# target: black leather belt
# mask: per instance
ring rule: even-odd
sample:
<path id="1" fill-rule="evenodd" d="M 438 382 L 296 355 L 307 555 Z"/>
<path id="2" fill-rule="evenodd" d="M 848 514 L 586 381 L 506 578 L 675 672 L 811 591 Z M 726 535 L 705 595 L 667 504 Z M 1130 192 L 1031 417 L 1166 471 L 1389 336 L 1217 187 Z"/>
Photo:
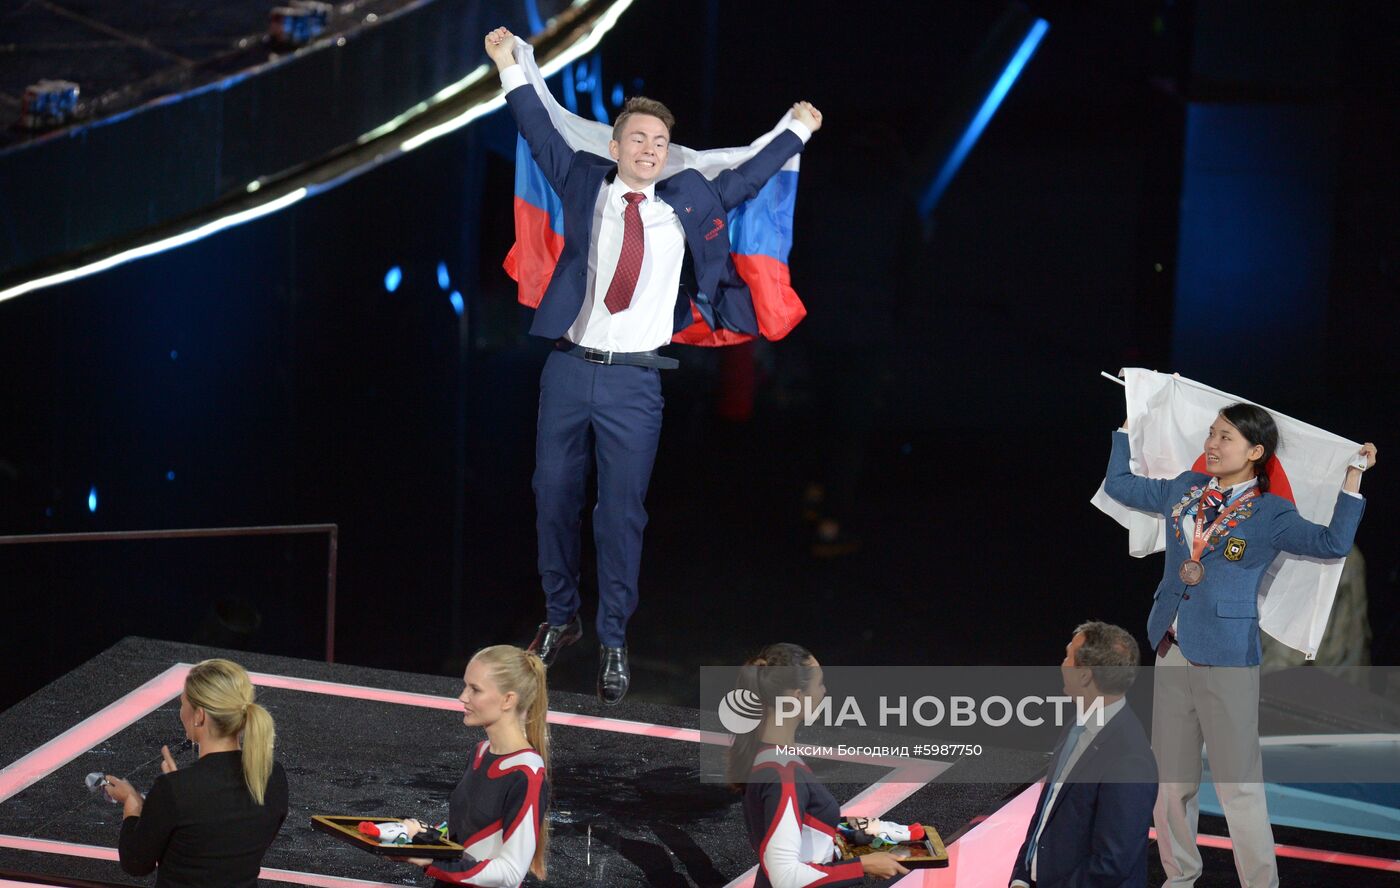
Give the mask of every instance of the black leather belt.
<path id="1" fill-rule="evenodd" d="M 680 365 L 677 359 L 660 355 L 656 350 L 641 352 L 618 352 L 590 349 L 560 338 L 555 344 L 556 349 L 564 353 L 588 362 L 606 365 L 623 365 L 647 367 L 659 369 L 675 369 Z"/>

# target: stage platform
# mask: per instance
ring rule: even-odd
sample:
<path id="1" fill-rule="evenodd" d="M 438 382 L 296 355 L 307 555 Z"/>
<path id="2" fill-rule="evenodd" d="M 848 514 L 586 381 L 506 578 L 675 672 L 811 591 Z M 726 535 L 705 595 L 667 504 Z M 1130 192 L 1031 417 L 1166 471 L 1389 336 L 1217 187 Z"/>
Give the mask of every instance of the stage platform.
<path id="1" fill-rule="evenodd" d="M 416 868 L 378 860 L 311 830 L 310 817 L 317 812 L 445 817 L 445 802 L 479 733 L 461 726 L 458 676 L 426 676 L 128 638 L 0 715 L 0 870 L 0 884 L 149 884 L 123 875 L 115 862 L 121 810 L 88 792 L 82 780 L 91 770 L 126 774 L 143 790 L 155 779 L 160 744 L 179 740 L 178 697 L 187 665 L 210 656 L 228 656 L 247 666 L 278 726 L 278 756 L 291 780 L 291 812 L 264 862 L 263 883 L 329 886 L 425 884 Z M 719 784 L 700 782 L 695 744 L 722 743 L 722 737 L 699 729 L 698 711 L 631 701 L 607 710 L 590 697 L 552 693 L 552 849 L 548 885 L 740 887 L 751 883 L 755 859 L 744 834 L 738 797 Z M 951 859 L 947 869 L 919 871 L 893 884 L 1002 888 L 1035 802 L 1037 759 L 1008 751 L 982 760 L 977 783 L 963 769 L 929 761 L 895 769 L 867 766 L 864 781 L 831 786 L 846 812 L 935 825 L 949 843 Z M 1286 885 L 1393 885 L 1400 870 L 1394 842 L 1281 829 L 1281 869 Z M 1227 839 L 1206 839 L 1208 874 L 1200 886 L 1234 884 Z"/>

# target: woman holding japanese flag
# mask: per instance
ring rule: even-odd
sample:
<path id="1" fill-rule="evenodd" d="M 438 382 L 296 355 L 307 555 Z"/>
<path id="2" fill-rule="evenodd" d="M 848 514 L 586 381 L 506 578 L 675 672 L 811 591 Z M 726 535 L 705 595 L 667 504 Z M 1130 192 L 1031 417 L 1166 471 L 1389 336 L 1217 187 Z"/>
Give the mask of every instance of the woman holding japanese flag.
<path id="1" fill-rule="evenodd" d="M 1237 402 L 1219 411 L 1203 442 L 1205 472 L 1187 471 L 1169 480 L 1137 476 L 1131 471 L 1127 425 L 1115 433 L 1104 490 L 1122 505 L 1164 516 L 1167 522 L 1166 563 L 1148 621 L 1148 637 L 1159 656 L 1154 682 L 1152 743 L 1162 781 L 1154 814 L 1160 856 L 1170 884 L 1191 885 L 1201 873 L 1201 858 L 1196 845 L 1197 793 L 1202 772 L 1200 750 L 1204 741 L 1216 787 L 1229 826 L 1239 879 L 1246 888 L 1267 888 L 1278 884 L 1273 838 L 1265 804 L 1258 727 L 1260 641 L 1258 595 L 1267 570 L 1280 552 L 1325 559 L 1341 558 L 1349 551 L 1366 503 L 1359 495 L 1361 472 L 1375 464 L 1376 446 L 1365 444 L 1347 471 L 1329 525 L 1304 520 L 1290 500 L 1270 493 L 1270 470 L 1280 434 L 1272 415 L 1257 406 Z"/>

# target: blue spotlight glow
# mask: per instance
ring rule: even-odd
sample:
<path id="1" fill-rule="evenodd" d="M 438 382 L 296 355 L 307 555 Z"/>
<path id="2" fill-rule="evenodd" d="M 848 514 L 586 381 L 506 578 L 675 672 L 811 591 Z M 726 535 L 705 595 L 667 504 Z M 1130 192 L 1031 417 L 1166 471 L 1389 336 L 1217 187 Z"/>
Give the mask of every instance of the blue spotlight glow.
<path id="1" fill-rule="evenodd" d="M 596 52 L 590 58 L 581 60 L 564 68 L 563 73 L 562 92 L 564 105 L 572 113 L 579 114 L 579 93 L 586 93 L 589 97 L 589 109 L 595 120 L 606 123 L 611 120 L 606 108 L 605 93 L 602 78 L 602 61 L 600 53 Z"/>
<path id="2" fill-rule="evenodd" d="M 174 361 L 178 360 L 179 355 L 178 350 L 171 350 L 169 354 L 170 360 Z"/>
<path id="3" fill-rule="evenodd" d="M 464 302 L 460 292 L 454 291 L 450 294 L 449 299 L 455 312 L 459 317 L 463 315 L 464 311 Z"/>
<path id="4" fill-rule="evenodd" d="M 619 108 L 623 105 L 624 99 L 624 91 L 621 83 L 616 83 L 612 91 L 611 100 L 613 105 Z"/>
<path id="5" fill-rule="evenodd" d="M 451 283 L 448 268 L 444 261 L 437 264 L 437 279 L 440 289 L 445 291 L 449 289 Z"/>
<path id="6" fill-rule="evenodd" d="M 562 71 L 562 96 L 565 107 L 572 113 L 578 114 L 577 99 L 573 65 L 565 65 Z"/>
<path id="7" fill-rule="evenodd" d="M 98 495 L 96 486 L 92 486 L 90 489 L 87 500 L 88 509 L 90 513 L 96 513 L 98 506 Z"/>
<path id="8" fill-rule="evenodd" d="M 575 86 L 579 91 L 590 92 L 594 87 L 594 78 L 591 59 L 582 59 L 574 67 Z"/>
<path id="9" fill-rule="evenodd" d="M 537 0 L 525 0 L 525 8 L 527 20 L 531 35 L 538 34 L 544 30 L 544 24 L 539 12 Z"/>
<path id="10" fill-rule="evenodd" d="M 172 470 L 166 472 L 166 481 L 174 481 L 176 477 L 176 473 Z"/>
<path id="11" fill-rule="evenodd" d="M 931 184 L 922 197 L 919 206 L 920 214 L 926 218 L 931 214 L 947 187 L 1034 52 L 1050 25 L 1044 19 L 1036 19 L 1022 42 L 982 104 L 965 132 L 951 152 Z"/>
<path id="12" fill-rule="evenodd" d="M 604 91 L 602 76 L 602 60 L 600 52 L 595 52 L 593 63 L 593 72 L 590 79 L 592 102 L 592 112 L 595 120 L 606 124 L 610 121 L 610 117 L 605 106 Z"/>
<path id="13" fill-rule="evenodd" d="M 394 265 L 386 273 L 384 279 L 384 286 L 387 292 L 392 293 L 396 291 L 401 284 L 403 275 L 400 267 Z"/>

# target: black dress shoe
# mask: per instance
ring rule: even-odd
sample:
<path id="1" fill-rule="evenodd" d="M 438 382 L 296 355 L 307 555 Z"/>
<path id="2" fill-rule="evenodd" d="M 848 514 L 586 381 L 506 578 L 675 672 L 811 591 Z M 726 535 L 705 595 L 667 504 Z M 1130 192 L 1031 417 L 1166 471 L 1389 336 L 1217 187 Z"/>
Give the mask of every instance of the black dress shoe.
<path id="1" fill-rule="evenodd" d="M 630 685 L 630 671 L 626 647 L 616 647 L 600 646 L 600 664 L 597 689 L 600 700 L 607 705 L 615 705 L 623 699 Z"/>
<path id="2" fill-rule="evenodd" d="M 540 624 L 535 637 L 526 650 L 537 653 L 546 667 L 552 665 L 560 650 L 582 638 L 582 626 L 580 616 L 576 613 L 571 621 L 563 626 L 554 626 L 546 622 Z"/>

